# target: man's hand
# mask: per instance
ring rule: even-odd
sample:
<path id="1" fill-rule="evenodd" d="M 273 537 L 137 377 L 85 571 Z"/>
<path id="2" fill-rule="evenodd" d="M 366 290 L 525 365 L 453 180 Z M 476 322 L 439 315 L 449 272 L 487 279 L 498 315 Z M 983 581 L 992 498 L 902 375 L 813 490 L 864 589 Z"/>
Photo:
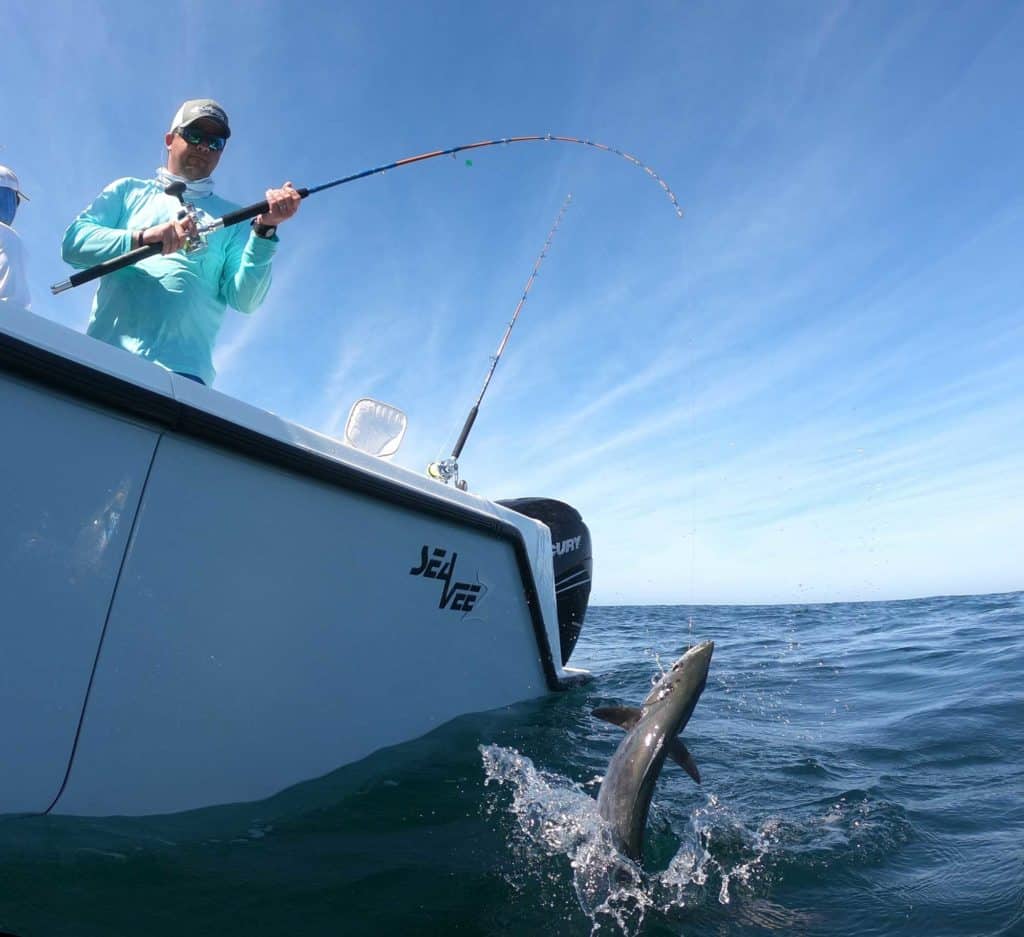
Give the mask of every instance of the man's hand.
<path id="1" fill-rule="evenodd" d="M 197 236 L 196 225 L 191 217 L 168 222 L 143 230 L 141 240 L 142 245 L 161 243 L 161 253 L 165 255 L 173 253 L 181 249 L 188 238 Z"/>
<path id="2" fill-rule="evenodd" d="M 277 226 L 294 216 L 297 212 L 301 201 L 301 197 L 290 181 L 284 183 L 283 188 L 267 190 L 266 197 L 270 210 L 256 217 L 255 222 L 260 225 Z"/>

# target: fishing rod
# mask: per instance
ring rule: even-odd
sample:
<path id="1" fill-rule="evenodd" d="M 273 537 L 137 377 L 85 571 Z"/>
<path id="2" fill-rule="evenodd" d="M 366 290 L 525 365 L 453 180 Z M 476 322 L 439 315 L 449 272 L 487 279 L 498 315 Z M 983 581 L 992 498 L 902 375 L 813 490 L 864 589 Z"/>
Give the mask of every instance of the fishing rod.
<path id="1" fill-rule="evenodd" d="M 526 300 L 535 278 L 563 218 L 572 200 L 571 192 L 566 198 L 548 234 L 544 244 L 536 259 L 532 270 L 495 354 L 491 359 L 491 363 L 480 392 L 466 419 L 450 457 L 441 461 L 430 463 L 427 470 L 429 475 L 446 483 L 454 479 L 456 486 L 464 489 L 465 485 L 458 478 L 458 460 L 473 426 L 483 399 L 495 370 Z"/>
<path id="2" fill-rule="evenodd" d="M 56 295 L 93 280 L 161 253 L 163 245 L 158 242 L 141 246 L 74 274 L 64 281 L 51 285 L 51 294 Z M 208 234 L 221 229 L 230 227 L 269 211 L 269 203 L 266 200 L 228 213 L 205 224 L 196 224 L 196 235 L 186 242 L 184 249 L 187 253 L 196 253 L 204 248 Z M 165 193 L 179 199 L 183 207 L 178 213 L 178 218 L 191 217 L 198 222 L 198 214 L 194 205 L 185 203 L 183 198 L 184 184 L 176 181 L 164 189 Z M 305 198 L 315 190 L 299 189 L 300 198 Z"/>
<path id="3" fill-rule="evenodd" d="M 553 142 L 583 145 L 619 156 L 642 170 L 658 183 L 672 203 L 678 217 L 683 218 L 683 211 L 674 192 L 660 175 L 633 155 L 606 144 L 581 138 L 549 134 L 539 135 L 508 137 L 466 144 L 409 157 L 343 177 L 313 187 L 296 189 L 302 200 L 310 195 L 391 170 L 436 158 L 493 146 L 530 142 Z M 51 292 L 55 295 L 157 254 L 162 250 L 162 244 L 148 244 L 140 247 L 72 275 L 66 280 L 51 286 Z M 269 204 L 265 200 L 232 212 L 197 227 L 199 244 L 212 232 L 233 226 L 269 211 Z"/>

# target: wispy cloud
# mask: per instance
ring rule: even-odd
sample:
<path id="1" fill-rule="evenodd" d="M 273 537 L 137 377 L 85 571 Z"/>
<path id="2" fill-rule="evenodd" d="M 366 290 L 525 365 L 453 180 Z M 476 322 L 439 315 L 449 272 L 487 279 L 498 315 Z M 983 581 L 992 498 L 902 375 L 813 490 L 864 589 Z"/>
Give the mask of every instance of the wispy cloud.
<path id="1" fill-rule="evenodd" d="M 173 2 L 157 11 L 84 2 L 56 17 L 18 6 L 9 66 L 33 93 L 9 96 L 4 154 L 36 196 L 20 221 L 39 312 L 77 329 L 88 318 L 90 288 L 51 299 L 45 287 L 66 274 L 55 248 L 66 223 L 108 180 L 151 172 L 161 155 L 163 124 L 178 99 L 208 93 L 224 97 L 238 123 L 217 184 L 240 203 L 286 175 L 309 185 L 411 153 L 506 133 L 563 132 L 601 139 L 647 159 L 681 196 L 688 213 L 681 223 L 650 179 L 615 158 L 581 146 L 494 147 L 466 160 L 432 161 L 317 195 L 284 230 L 268 302 L 251 317 L 229 313 L 216 355 L 219 389 L 336 436 L 354 399 L 369 394 L 408 410 L 411 425 L 399 462 L 415 469 L 451 450 L 555 212 L 570 189 L 575 197 L 497 371 L 462 462 L 472 488 L 492 496 L 550 494 L 579 506 L 596 534 L 596 601 L 797 601 L 1021 587 L 1008 556 L 1019 554 L 1024 403 L 1020 255 L 1024 231 L 1013 92 L 1021 84 L 1024 13 L 1011 4 L 941 10 L 842 3 L 734 13 L 718 8 L 532 7 L 522 18 L 491 8 L 307 10 L 302 56 L 277 54 L 295 13 L 276 2 L 248 9 Z M 167 60 L 170 21 L 184 25 L 171 84 L 137 82 L 140 67 Z M 223 49 L 224 35 L 266 66 L 259 88 Z"/>

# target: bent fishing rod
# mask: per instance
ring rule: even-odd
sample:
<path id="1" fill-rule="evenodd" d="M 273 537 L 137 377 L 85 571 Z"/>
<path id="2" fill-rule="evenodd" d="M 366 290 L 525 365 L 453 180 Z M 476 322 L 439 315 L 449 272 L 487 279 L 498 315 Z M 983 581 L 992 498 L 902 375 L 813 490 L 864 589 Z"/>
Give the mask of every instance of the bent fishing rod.
<path id="1" fill-rule="evenodd" d="M 456 486 L 465 490 L 465 483 L 458 480 L 458 461 L 478 414 L 481 403 L 528 295 L 541 265 L 546 257 L 554 237 L 573 197 L 570 192 L 566 197 L 537 258 L 509 323 L 494 355 L 480 392 L 466 419 L 450 457 L 441 461 L 430 463 L 427 469 L 428 474 L 447 483 L 454 479 Z"/>
<path id="2" fill-rule="evenodd" d="M 678 217 L 683 218 L 683 211 L 675 194 L 662 177 L 636 157 L 612 146 L 581 138 L 549 134 L 539 135 L 508 137 L 466 144 L 409 157 L 369 169 L 316 186 L 296 190 L 302 199 L 326 190 L 391 170 L 436 158 L 493 146 L 530 142 L 553 142 L 583 145 L 619 156 L 642 170 L 658 183 L 672 203 Z M 51 292 L 55 295 L 160 253 L 163 246 L 159 243 L 145 245 L 71 275 L 68 279 L 51 286 Z M 233 226 L 269 211 L 269 204 L 265 200 L 226 214 L 205 224 L 197 225 L 198 235 L 191 250 L 201 249 L 204 237 L 215 231 Z M 189 212 L 190 208 L 183 200 L 179 183 L 168 187 L 167 192 L 182 201 L 182 212 Z"/>

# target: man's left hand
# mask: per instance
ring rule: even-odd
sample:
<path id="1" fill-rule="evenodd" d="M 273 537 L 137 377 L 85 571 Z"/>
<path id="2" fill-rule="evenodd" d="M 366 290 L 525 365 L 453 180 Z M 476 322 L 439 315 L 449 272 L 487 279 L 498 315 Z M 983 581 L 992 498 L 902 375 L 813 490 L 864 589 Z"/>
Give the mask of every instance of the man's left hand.
<path id="1" fill-rule="evenodd" d="M 290 181 L 284 183 L 283 188 L 266 190 L 266 194 L 269 210 L 256 217 L 255 222 L 260 225 L 273 226 L 279 225 L 291 218 L 297 213 L 301 201 L 301 197 Z"/>

